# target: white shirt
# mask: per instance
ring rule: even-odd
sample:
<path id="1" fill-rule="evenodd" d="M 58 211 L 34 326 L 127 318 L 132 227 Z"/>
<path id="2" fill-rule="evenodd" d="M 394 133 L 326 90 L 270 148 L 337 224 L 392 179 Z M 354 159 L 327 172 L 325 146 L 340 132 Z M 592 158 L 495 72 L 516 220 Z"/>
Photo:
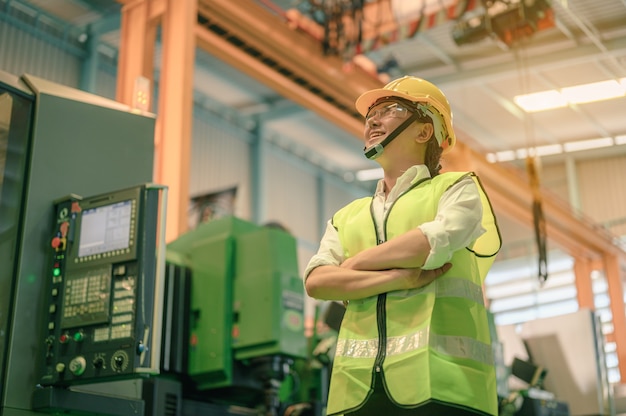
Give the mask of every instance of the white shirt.
<path id="1" fill-rule="evenodd" d="M 482 214 L 482 207 L 480 195 L 474 181 L 471 177 L 467 177 L 447 189 L 440 199 L 435 219 L 418 226 L 427 238 L 432 248 L 422 268 L 427 269 L 432 269 L 440 267 L 450 259 L 455 251 L 471 245 L 486 230 L 481 226 Z M 425 165 L 414 165 L 398 178 L 395 185 L 386 196 L 384 190 L 384 183 L 382 179 L 378 182 L 372 205 L 379 235 L 384 235 L 383 230 L 384 218 L 387 212 L 398 197 L 419 180 L 430 177 L 430 173 Z M 310 260 L 305 270 L 304 276 L 305 280 L 314 268 L 324 265 L 334 265 L 338 266 L 344 261 L 343 250 L 337 231 L 329 219 L 317 253 Z"/>

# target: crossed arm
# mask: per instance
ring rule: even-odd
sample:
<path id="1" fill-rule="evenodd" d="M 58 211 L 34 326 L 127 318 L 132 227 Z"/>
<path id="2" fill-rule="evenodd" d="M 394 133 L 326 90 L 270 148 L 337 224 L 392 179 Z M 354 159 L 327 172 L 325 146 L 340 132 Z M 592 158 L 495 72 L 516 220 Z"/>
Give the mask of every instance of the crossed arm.
<path id="1" fill-rule="evenodd" d="M 430 245 L 425 235 L 418 229 L 414 229 L 389 241 L 365 250 L 346 260 L 340 265 L 327 265 L 319 266 L 312 270 L 308 276 L 305 285 L 308 294 L 314 298 L 330 300 L 355 300 L 391 291 L 411 289 L 425 286 L 450 269 L 451 265 L 447 263 L 440 267 L 432 270 L 425 270 L 421 269 L 430 251 Z"/>

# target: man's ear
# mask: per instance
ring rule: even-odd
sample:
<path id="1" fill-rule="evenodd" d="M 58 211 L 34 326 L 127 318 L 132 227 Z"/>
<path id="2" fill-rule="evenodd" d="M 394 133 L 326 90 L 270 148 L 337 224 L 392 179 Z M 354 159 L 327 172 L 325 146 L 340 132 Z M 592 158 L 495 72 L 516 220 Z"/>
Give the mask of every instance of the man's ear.
<path id="1" fill-rule="evenodd" d="M 433 124 L 429 123 L 423 123 L 418 127 L 419 129 L 416 139 L 419 143 L 424 143 L 428 142 L 433 135 L 434 131 L 434 127 Z"/>

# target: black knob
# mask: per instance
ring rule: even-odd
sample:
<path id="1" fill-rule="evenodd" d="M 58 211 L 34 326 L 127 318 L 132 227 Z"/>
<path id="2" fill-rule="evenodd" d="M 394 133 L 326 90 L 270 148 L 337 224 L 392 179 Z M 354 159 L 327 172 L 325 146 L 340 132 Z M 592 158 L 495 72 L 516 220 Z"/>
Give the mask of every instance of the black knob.
<path id="1" fill-rule="evenodd" d="M 99 356 L 95 358 L 94 357 L 93 363 L 94 367 L 98 369 L 100 369 L 104 367 L 104 361 L 103 357 Z"/>
<path id="2" fill-rule="evenodd" d="M 124 357 L 120 355 L 119 355 L 115 357 L 114 358 L 114 362 L 116 367 L 121 368 L 123 367 L 124 363 Z"/>

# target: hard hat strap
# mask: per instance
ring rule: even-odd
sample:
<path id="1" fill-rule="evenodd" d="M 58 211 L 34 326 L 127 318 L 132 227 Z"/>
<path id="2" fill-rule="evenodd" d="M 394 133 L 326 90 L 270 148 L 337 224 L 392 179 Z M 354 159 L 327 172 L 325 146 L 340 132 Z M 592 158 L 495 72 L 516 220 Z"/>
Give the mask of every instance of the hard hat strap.
<path id="1" fill-rule="evenodd" d="M 418 112 L 414 112 L 412 111 L 410 116 L 392 132 L 381 142 L 372 146 L 364 148 L 364 154 L 368 159 L 373 160 L 377 158 L 382 154 L 385 147 L 403 131 L 412 123 L 420 118 Z"/>

